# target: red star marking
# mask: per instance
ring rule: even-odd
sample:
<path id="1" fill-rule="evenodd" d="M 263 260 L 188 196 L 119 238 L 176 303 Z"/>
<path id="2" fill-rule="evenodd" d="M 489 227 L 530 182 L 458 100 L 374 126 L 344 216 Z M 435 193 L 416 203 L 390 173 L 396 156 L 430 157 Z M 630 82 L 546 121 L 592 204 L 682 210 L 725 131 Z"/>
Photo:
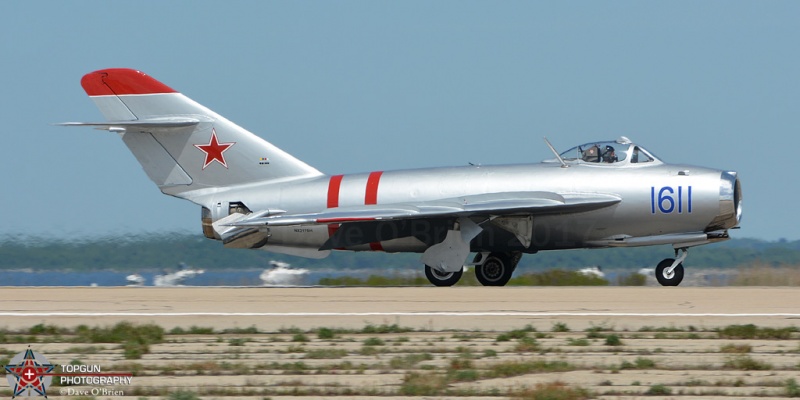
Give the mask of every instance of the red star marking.
<path id="1" fill-rule="evenodd" d="M 208 144 L 193 144 L 196 148 L 205 153 L 205 159 L 203 167 L 203 170 L 214 161 L 218 162 L 226 168 L 228 168 L 223 153 L 237 142 L 219 143 L 214 128 L 212 128 L 212 134 Z"/>

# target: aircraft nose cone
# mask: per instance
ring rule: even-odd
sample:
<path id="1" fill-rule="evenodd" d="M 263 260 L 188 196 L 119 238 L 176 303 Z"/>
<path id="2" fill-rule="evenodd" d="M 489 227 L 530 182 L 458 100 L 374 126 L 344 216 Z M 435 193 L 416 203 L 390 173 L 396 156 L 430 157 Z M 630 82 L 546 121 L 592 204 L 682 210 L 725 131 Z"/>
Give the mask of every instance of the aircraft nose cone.
<path id="1" fill-rule="evenodd" d="M 741 185 L 736 172 L 730 171 L 721 173 L 720 194 L 720 214 L 717 219 L 723 224 L 722 228 L 726 229 L 738 226 L 742 217 L 742 196 Z"/>

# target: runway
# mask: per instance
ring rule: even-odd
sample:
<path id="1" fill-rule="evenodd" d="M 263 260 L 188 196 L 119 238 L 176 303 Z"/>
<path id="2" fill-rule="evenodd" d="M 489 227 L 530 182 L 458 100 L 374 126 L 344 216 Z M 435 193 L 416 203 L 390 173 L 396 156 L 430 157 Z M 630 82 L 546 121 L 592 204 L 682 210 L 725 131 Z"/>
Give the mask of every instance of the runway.
<path id="1" fill-rule="evenodd" d="M 293 327 L 308 329 L 316 327 L 361 328 L 367 325 L 395 324 L 416 329 L 437 330 L 475 330 L 514 329 L 530 324 L 538 329 L 548 329 L 556 322 L 564 322 L 574 329 L 603 325 L 620 330 L 636 330 L 644 326 L 693 326 L 709 328 L 734 324 L 752 323 L 761 326 L 793 326 L 800 320 L 800 288 L 747 288 L 575 287 L 487 287 L 441 288 L 429 287 L 355 288 L 243 288 L 193 287 L 164 288 L 146 287 L 6 287 L 0 289 L 4 295 L 0 307 L 0 327 L 20 329 L 43 323 L 69 327 L 79 325 L 109 325 L 123 320 L 141 323 L 154 323 L 167 328 L 197 326 L 219 329 L 255 326 L 264 332 Z"/>

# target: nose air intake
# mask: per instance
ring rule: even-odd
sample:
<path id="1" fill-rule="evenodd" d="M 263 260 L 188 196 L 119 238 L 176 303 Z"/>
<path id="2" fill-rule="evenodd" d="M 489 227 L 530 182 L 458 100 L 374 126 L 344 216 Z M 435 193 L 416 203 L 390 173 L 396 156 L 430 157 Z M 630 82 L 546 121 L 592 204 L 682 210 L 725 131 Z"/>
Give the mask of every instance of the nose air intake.
<path id="1" fill-rule="evenodd" d="M 720 190 L 720 214 L 707 226 L 707 231 L 711 231 L 732 228 L 738 226 L 742 217 L 742 198 L 741 185 L 736 172 L 730 171 L 721 173 Z"/>

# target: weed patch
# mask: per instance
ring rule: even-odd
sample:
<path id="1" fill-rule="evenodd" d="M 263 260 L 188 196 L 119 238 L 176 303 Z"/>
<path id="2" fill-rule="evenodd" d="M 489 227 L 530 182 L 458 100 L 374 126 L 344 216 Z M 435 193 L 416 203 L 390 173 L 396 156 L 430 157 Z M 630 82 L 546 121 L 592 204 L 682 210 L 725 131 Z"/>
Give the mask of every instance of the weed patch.
<path id="1" fill-rule="evenodd" d="M 297 333 L 295 334 L 294 334 L 291 341 L 294 342 L 296 342 L 305 343 L 310 341 L 306 335 L 302 333 Z"/>
<path id="2" fill-rule="evenodd" d="M 399 356 L 395 357 L 390 360 L 389 365 L 392 369 L 407 369 L 411 368 L 415 366 L 422 361 L 426 361 L 433 360 L 433 356 L 428 353 L 424 353 L 420 354 L 410 354 L 403 356 Z"/>
<path id="3" fill-rule="evenodd" d="M 319 339 L 326 340 L 334 339 L 336 335 L 336 333 L 333 329 L 329 328 L 326 328 L 322 327 L 324 328 L 319 328 L 317 331 L 317 335 Z"/>
<path id="4" fill-rule="evenodd" d="M 589 346 L 590 344 L 588 340 L 583 338 L 577 338 L 579 339 L 572 338 L 568 338 L 567 341 L 567 345 L 572 346 Z"/>
<path id="5" fill-rule="evenodd" d="M 334 349 L 328 348 L 326 349 L 320 349 L 310 350 L 306 352 L 304 358 L 309 359 L 339 359 L 347 356 L 347 351 L 342 349 Z"/>
<path id="6" fill-rule="evenodd" d="M 447 381 L 444 376 L 437 374 L 423 374 L 415 372 L 410 372 L 405 375 L 399 390 L 399 394 L 407 396 L 435 396 L 440 394 L 447 388 Z"/>
<path id="7" fill-rule="evenodd" d="M 561 322 L 558 322 L 554 323 L 551 329 L 552 332 L 568 332 L 571 330 L 570 329 L 567 325 L 567 324 Z"/>
<path id="8" fill-rule="evenodd" d="M 544 383 L 538 384 L 533 388 L 528 388 L 510 393 L 511 398 L 517 400 L 583 400 L 593 398 L 588 390 L 578 387 L 571 387 L 565 383 L 561 382 L 554 382 L 552 383 Z"/>
<path id="9" fill-rule="evenodd" d="M 407 327 L 402 327 L 396 324 L 389 325 L 385 324 L 376 326 L 371 324 L 365 326 L 361 331 L 361 333 L 368 334 L 379 334 L 400 333 L 404 333 L 413 332 L 415 329 Z"/>
<path id="10" fill-rule="evenodd" d="M 656 367 L 656 363 L 652 359 L 637 357 L 633 363 L 627 361 L 623 361 L 620 366 L 620 369 L 651 369 Z"/>
<path id="11" fill-rule="evenodd" d="M 718 334 L 720 338 L 729 339 L 772 339 L 783 340 L 790 339 L 793 332 L 797 332 L 797 327 L 771 328 L 762 328 L 752 324 L 747 324 L 745 325 L 730 325 L 718 330 Z"/>
<path id="12" fill-rule="evenodd" d="M 210 327 L 199 327 L 194 325 L 189 328 L 185 329 L 181 327 L 176 327 L 169 331 L 169 334 L 174 335 L 209 335 L 214 334 L 214 329 Z"/>
<path id="13" fill-rule="evenodd" d="M 749 371 L 754 370 L 758 371 L 763 370 L 768 370 L 772 369 L 772 365 L 768 363 L 756 360 L 748 356 L 739 355 L 735 356 L 732 356 L 727 359 L 724 364 L 724 368 L 739 370 Z"/>
<path id="14" fill-rule="evenodd" d="M 376 337 L 372 337 L 364 340 L 363 344 L 366 346 L 381 346 L 385 345 L 385 342 L 381 339 Z"/>
<path id="15" fill-rule="evenodd" d="M 800 386 L 794 378 L 786 380 L 784 388 L 786 396 L 793 398 L 800 397 Z"/>
<path id="16" fill-rule="evenodd" d="M 531 373 L 550 372 L 564 372 L 574 370 L 574 367 L 568 363 L 563 361 L 555 361 L 535 360 L 533 361 L 510 361 L 491 365 L 485 373 L 485 378 L 502 378 L 523 375 Z"/>
<path id="17" fill-rule="evenodd" d="M 620 346 L 623 344 L 621 340 L 618 335 L 612 334 L 605 336 L 605 345 L 610 346 Z"/>
<path id="18" fill-rule="evenodd" d="M 223 330 L 222 333 L 227 334 L 258 334 L 259 330 L 254 326 L 249 326 L 251 327 L 243 328 L 232 328 Z"/>
<path id="19" fill-rule="evenodd" d="M 743 344 L 739 345 L 735 344 L 727 344 L 720 347 L 720 353 L 737 354 L 741 354 L 750 353 L 752 350 L 752 346 L 747 344 Z"/>
<path id="20" fill-rule="evenodd" d="M 672 390 L 668 387 L 662 384 L 659 384 L 648 387 L 650 388 L 645 392 L 645 395 L 656 396 L 666 396 L 672 394 Z"/>

